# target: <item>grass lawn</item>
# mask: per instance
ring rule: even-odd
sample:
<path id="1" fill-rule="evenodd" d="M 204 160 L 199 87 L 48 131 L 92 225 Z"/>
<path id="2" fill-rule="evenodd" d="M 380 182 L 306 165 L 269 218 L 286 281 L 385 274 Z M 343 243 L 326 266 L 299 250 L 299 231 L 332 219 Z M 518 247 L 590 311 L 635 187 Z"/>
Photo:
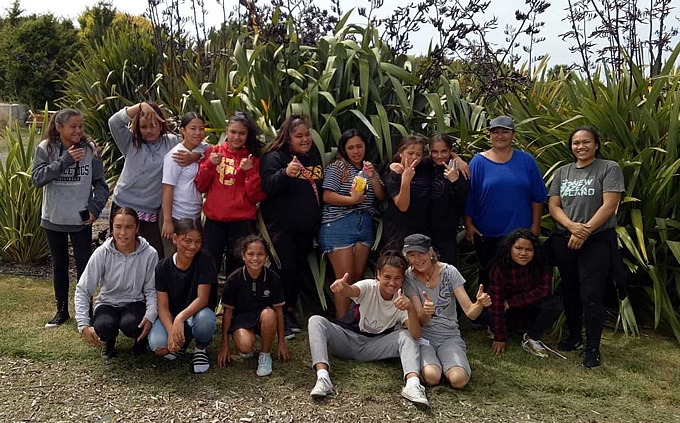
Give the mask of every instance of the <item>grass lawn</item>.
<path id="1" fill-rule="evenodd" d="M 235 359 L 228 368 L 218 369 L 215 365 L 204 375 L 189 374 L 189 356 L 173 363 L 153 357 L 132 357 L 129 352 L 130 340 L 119 337 L 119 358 L 105 364 L 99 357 L 99 352 L 79 339 L 73 319 L 62 328 L 45 331 L 42 327 L 54 312 L 51 281 L 0 275 L 0 308 L 3 312 L 3 328 L 0 337 L 0 421 L 208 421 L 263 422 L 352 421 L 564 422 L 680 422 L 680 349 L 674 341 L 649 333 L 638 339 L 628 339 L 607 330 L 603 336 L 603 368 L 587 371 L 582 368 L 577 354 L 567 354 L 568 360 L 552 357 L 544 361 L 528 356 L 515 340 L 502 358 L 489 354 L 490 342 L 483 333 L 464 332 L 473 373 L 472 379 L 465 391 L 456 391 L 445 385 L 427 389 L 432 408 L 423 411 L 400 398 L 401 372 L 398 359 L 375 363 L 361 363 L 331 359 L 331 374 L 339 395 L 317 404 L 308 396 L 314 380 L 305 332 L 290 342 L 292 360 L 285 364 L 275 361 L 273 376 L 258 379 L 255 375 L 256 360 Z M 219 334 L 212 346 L 211 359 L 214 365 L 219 341 Z M 547 338 L 548 345 L 554 345 L 556 340 Z"/>

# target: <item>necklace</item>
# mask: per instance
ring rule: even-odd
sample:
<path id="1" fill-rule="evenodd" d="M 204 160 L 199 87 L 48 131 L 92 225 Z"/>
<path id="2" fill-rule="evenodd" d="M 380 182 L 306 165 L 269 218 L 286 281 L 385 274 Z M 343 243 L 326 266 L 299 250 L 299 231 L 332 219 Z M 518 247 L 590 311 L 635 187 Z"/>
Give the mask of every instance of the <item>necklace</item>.
<path id="1" fill-rule="evenodd" d="M 431 270 L 428 276 L 418 271 L 416 271 L 421 277 L 425 279 L 425 284 L 428 288 L 432 288 L 437 283 L 431 284 L 431 280 L 433 276 L 436 269 L 436 265 L 433 265 Z"/>

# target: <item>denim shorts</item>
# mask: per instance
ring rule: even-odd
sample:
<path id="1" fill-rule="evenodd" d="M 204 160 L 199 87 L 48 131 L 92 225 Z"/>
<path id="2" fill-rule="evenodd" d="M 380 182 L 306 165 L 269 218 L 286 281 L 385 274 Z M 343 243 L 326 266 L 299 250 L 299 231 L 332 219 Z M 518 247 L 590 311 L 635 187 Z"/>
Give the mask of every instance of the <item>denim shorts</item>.
<path id="1" fill-rule="evenodd" d="M 319 242 L 324 254 L 330 253 L 340 249 L 351 247 L 358 243 L 364 244 L 369 247 L 373 245 L 374 239 L 371 214 L 366 211 L 361 210 L 355 211 L 344 217 L 338 220 L 320 225 Z"/>

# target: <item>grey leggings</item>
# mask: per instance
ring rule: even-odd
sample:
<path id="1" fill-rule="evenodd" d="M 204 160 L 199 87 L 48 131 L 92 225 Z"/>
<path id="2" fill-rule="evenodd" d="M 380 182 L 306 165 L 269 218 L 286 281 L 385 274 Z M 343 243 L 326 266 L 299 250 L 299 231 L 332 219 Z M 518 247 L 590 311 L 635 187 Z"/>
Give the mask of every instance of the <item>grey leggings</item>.
<path id="1" fill-rule="evenodd" d="M 407 330 L 398 330 L 388 334 L 369 337 L 346 329 L 332 322 L 321 316 L 311 316 L 308 325 L 309 341 L 313 366 L 319 363 L 328 364 L 328 350 L 336 357 L 347 359 L 353 359 L 361 361 L 375 361 L 390 358 L 400 357 L 404 376 L 410 373 L 420 374 L 420 360 L 418 343 Z"/>

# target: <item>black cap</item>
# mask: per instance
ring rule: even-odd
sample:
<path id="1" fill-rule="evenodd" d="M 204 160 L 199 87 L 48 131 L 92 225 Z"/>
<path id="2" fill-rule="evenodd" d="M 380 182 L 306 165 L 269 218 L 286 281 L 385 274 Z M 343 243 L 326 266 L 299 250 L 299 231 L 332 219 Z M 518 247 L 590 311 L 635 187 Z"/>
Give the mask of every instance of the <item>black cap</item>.
<path id="1" fill-rule="evenodd" d="M 515 125 L 514 121 L 511 117 L 507 116 L 498 116 L 490 121 L 489 128 L 491 130 L 498 128 L 503 128 L 515 131 Z"/>
<path id="2" fill-rule="evenodd" d="M 404 254 L 417 251 L 417 252 L 428 253 L 431 247 L 431 240 L 428 236 L 420 234 L 414 234 L 407 236 L 404 240 L 404 246 L 402 250 Z"/>

